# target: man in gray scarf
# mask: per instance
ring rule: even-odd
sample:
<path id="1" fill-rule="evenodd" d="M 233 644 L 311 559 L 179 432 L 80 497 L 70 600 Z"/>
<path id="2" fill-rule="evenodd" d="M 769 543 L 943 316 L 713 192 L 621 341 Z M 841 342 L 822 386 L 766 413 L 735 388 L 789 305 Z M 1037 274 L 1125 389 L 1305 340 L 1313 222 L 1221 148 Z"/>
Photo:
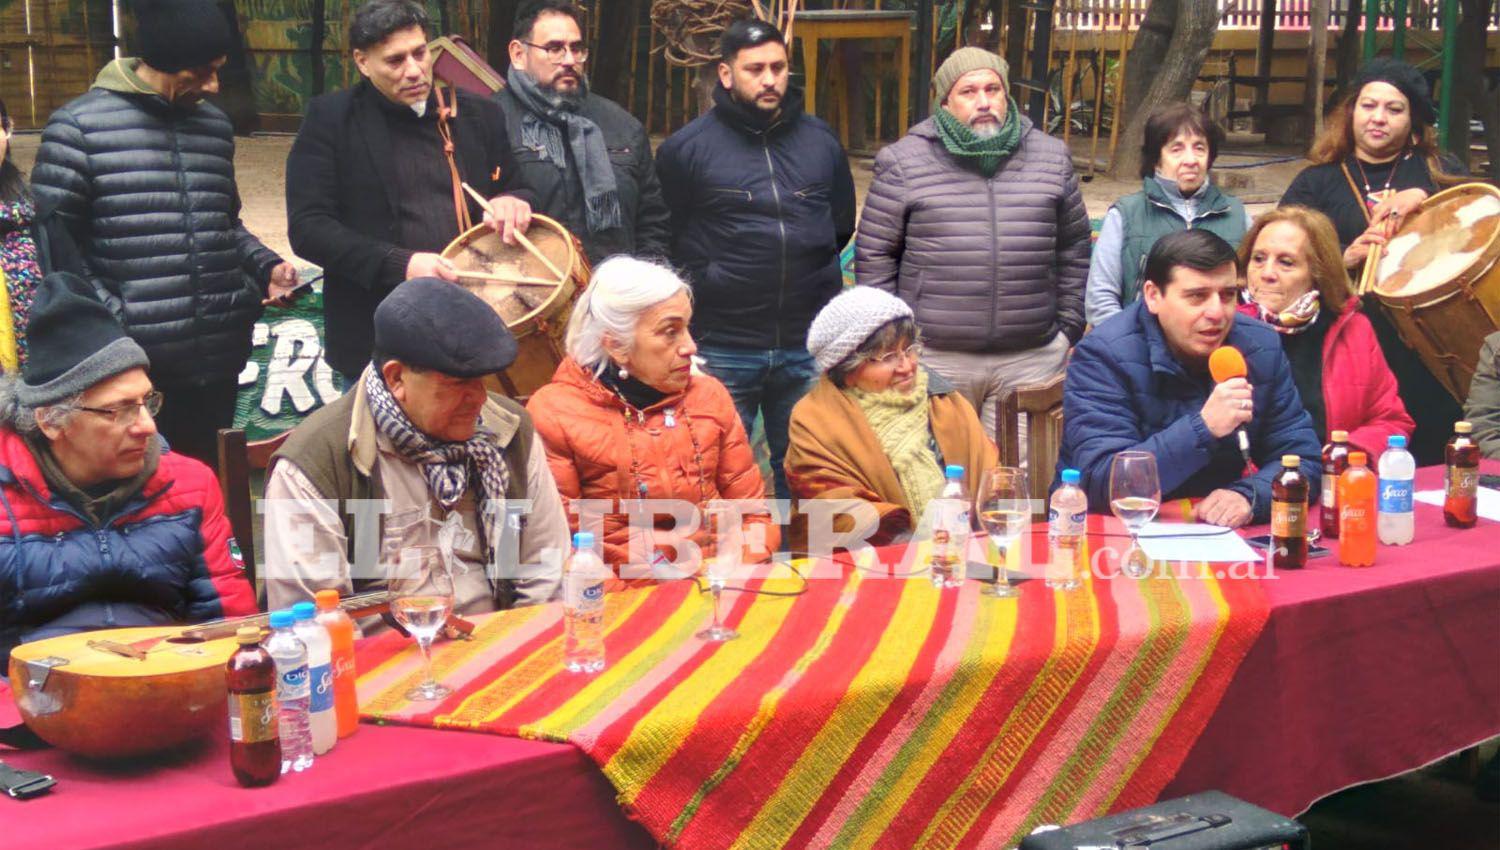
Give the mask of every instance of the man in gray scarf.
<path id="1" fill-rule="evenodd" d="M 536 196 L 531 209 L 558 220 L 581 239 L 589 259 L 595 265 L 614 253 L 665 258 L 669 240 L 669 213 L 662 197 L 647 133 L 639 121 L 615 103 L 591 93 L 584 67 L 589 54 L 581 30 L 582 12 L 565 0 L 530 0 L 519 7 L 509 48 L 510 66 L 506 88 L 498 94 L 522 184 Z"/>

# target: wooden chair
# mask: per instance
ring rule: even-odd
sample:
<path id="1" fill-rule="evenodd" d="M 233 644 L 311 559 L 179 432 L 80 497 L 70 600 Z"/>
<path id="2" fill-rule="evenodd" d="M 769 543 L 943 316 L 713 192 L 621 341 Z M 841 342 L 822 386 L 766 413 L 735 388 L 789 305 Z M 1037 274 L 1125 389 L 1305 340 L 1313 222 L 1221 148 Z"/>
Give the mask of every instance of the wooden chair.
<path id="1" fill-rule="evenodd" d="M 258 575 L 255 547 L 253 502 L 249 477 L 252 471 L 266 469 L 271 458 L 285 441 L 291 431 L 284 432 L 264 441 L 248 442 L 242 429 L 220 429 L 217 436 L 218 462 L 217 471 L 228 519 L 244 560 L 246 577 L 255 591 L 257 599 L 263 602 L 264 589 Z"/>
<path id="2" fill-rule="evenodd" d="M 997 403 L 996 440 L 1002 465 L 1019 467 L 1026 458 L 1032 498 L 1045 501 L 1054 476 L 1063 432 L 1063 391 L 1064 375 L 1060 374 L 1048 382 L 1015 388 L 1002 396 Z M 1023 454 L 1018 424 L 1019 420 L 1026 423 L 1026 446 Z"/>

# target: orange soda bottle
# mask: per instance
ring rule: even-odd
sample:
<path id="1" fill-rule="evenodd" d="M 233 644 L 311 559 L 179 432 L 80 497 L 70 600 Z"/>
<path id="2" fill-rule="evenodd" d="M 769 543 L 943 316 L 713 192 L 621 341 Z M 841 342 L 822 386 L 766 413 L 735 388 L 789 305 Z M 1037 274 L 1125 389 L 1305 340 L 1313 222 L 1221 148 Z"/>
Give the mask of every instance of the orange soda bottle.
<path id="1" fill-rule="evenodd" d="M 338 590 L 326 589 L 316 592 L 315 599 L 318 610 L 317 622 L 325 628 L 330 636 L 332 648 L 331 657 L 338 738 L 344 738 L 353 734 L 358 728 L 359 710 L 356 689 L 356 669 L 354 651 L 354 624 L 348 614 L 340 608 Z"/>
<path id="2" fill-rule="evenodd" d="M 1368 455 L 1364 452 L 1354 451 L 1349 454 L 1349 466 L 1339 477 L 1338 486 L 1339 526 L 1339 561 L 1344 566 L 1365 567 L 1374 565 L 1377 535 L 1376 527 L 1377 511 L 1377 476 L 1368 467 Z"/>

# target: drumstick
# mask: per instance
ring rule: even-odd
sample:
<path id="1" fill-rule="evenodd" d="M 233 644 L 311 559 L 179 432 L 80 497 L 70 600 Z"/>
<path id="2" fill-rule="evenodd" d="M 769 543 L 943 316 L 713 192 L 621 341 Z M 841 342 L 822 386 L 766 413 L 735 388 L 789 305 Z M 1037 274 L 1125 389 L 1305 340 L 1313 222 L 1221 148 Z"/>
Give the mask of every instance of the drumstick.
<path id="1" fill-rule="evenodd" d="M 457 277 L 499 282 L 514 283 L 524 285 L 535 285 L 555 287 L 557 282 L 534 277 L 468 270 L 456 270 Z"/>
<path id="2" fill-rule="evenodd" d="M 1375 288 L 1375 281 L 1378 267 L 1382 259 L 1384 245 L 1376 244 L 1371 246 L 1370 250 L 1367 256 L 1357 288 L 1356 294 L 1362 296 L 1367 294 Z"/>
<path id="3" fill-rule="evenodd" d="M 518 242 L 547 267 L 551 272 L 557 276 L 559 282 L 565 279 L 564 273 L 517 228 L 513 234 Z M 460 185 L 485 210 L 495 217 L 489 201 L 465 182 Z"/>

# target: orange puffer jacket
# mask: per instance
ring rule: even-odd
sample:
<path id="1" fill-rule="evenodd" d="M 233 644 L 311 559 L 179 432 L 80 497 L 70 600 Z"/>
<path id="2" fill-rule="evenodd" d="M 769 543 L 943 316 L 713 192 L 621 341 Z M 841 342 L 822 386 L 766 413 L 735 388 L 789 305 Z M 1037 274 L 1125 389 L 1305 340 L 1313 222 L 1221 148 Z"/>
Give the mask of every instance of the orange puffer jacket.
<path id="1" fill-rule="evenodd" d="M 685 391 L 666 398 L 642 411 L 629 406 L 570 357 L 561 362 L 551 382 L 532 395 L 527 407 L 546 448 L 549 464 L 576 532 L 578 521 L 572 499 L 609 500 L 613 506 L 604 518 L 604 560 L 614 566 L 640 561 L 629 557 L 629 517 L 620 509 L 620 499 L 681 499 L 702 507 L 705 500 L 762 500 L 767 492 L 730 394 L 716 378 L 694 374 Z M 772 521 L 768 506 L 765 513 L 749 513 L 744 520 L 747 562 L 764 560 L 779 546 L 779 529 Z M 712 535 L 702 530 L 691 536 L 707 556 L 713 553 Z M 669 550 L 671 534 L 656 533 L 652 540 L 658 549 Z M 656 528 L 666 530 L 673 526 L 671 517 L 658 517 Z M 701 468 L 695 457 L 701 451 Z"/>

